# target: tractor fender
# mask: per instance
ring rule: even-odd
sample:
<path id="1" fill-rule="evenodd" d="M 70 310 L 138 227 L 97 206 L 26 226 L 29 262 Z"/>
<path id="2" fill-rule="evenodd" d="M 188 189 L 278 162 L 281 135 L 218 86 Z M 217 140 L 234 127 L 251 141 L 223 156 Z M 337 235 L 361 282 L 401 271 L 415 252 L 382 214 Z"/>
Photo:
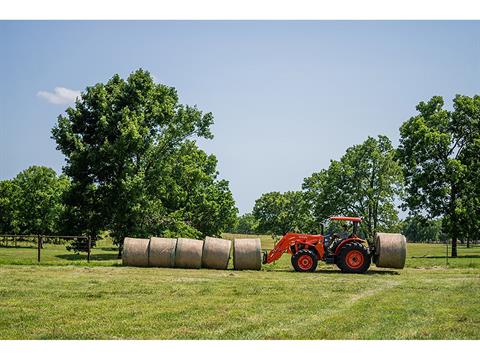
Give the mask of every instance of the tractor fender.
<path id="1" fill-rule="evenodd" d="M 338 245 L 335 250 L 335 256 L 338 256 L 340 252 L 344 245 L 348 243 L 355 242 L 359 243 L 363 245 L 367 244 L 367 246 L 366 247 L 369 252 L 368 242 L 365 240 L 357 238 L 349 238 L 341 241 Z"/>
<path id="2" fill-rule="evenodd" d="M 298 246 L 298 250 L 297 252 L 305 249 L 306 250 L 312 251 L 319 259 L 320 257 L 320 256 L 319 252 L 315 246 L 307 244 L 299 244 Z M 295 255 L 296 251 L 295 250 L 295 245 L 292 245 L 289 249 L 292 255 Z"/>

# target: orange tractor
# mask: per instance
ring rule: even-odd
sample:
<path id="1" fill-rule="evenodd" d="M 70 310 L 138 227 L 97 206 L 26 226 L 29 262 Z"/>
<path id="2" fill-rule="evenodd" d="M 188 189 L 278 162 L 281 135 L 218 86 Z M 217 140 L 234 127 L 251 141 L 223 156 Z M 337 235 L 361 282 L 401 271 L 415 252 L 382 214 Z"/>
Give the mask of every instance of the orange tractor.
<path id="1" fill-rule="evenodd" d="M 358 237 L 358 227 L 362 219 L 358 217 L 349 217 L 333 216 L 328 219 L 334 221 L 345 221 L 352 222 L 353 226 L 352 233 L 341 235 L 336 234 L 324 235 L 324 223 L 321 224 L 321 235 L 314 235 L 291 233 L 286 234 L 282 238 L 269 253 L 264 253 L 263 263 L 267 264 L 277 260 L 286 252 L 292 254 L 291 261 L 293 266 L 296 271 L 303 272 L 314 272 L 317 266 L 318 260 L 324 261 L 328 263 L 336 264 L 342 272 L 357 273 L 365 273 L 370 266 L 372 257 L 375 252 L 373 247 L 365 240 Z"/>

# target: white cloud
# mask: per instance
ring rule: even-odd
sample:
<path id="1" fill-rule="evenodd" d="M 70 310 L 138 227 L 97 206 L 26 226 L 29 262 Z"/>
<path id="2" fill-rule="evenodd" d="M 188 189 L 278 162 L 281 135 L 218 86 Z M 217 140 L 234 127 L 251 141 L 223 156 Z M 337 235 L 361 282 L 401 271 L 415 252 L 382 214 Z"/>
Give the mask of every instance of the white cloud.
<path id="1" fill-rule="evenodd" d="M 80 91 L 70 89 L 62 87 L 55 87 L 54 92 L 42 91 L 38 91 L 37 96 L 45 99 L 49 102 L 53 104 L 66 104 L 74 102 L 76 98 L 80 96 Z"/>

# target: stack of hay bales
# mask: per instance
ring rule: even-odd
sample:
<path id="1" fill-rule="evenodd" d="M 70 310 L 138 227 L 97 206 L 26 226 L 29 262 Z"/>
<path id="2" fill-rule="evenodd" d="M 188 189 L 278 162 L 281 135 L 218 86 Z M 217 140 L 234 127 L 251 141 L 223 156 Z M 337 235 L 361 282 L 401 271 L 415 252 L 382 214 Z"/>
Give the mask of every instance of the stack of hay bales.
<path id="1" fill-rule="evenodd" d="M 183 268 L 187 268 L 198 269 L 201 267 L 202 259 L 203 245 L 203 241 L 194 239 L 182 238 L 177 239 L 177 245 L 175 255 L 175 267 Z"/>
<path id="2" fill-rule="evenodd" d="M 150 239 L 142 239 L 130 238 L 128 237 L 124 239 L 122 261 L 123 265 L 130 266 L 142 266 L 144 267 L 149 266 L 149 257 Z"/>
<path id="3" fill-rule="evenodd" d="M 406 239 L 404 235 L 391 233 L 377 233 L 375 237 L 375 248 L 374 261 L 377 267 L 396 268 L 400 269 L 404 268 L 406 257 Z"/>
<path id="4" fill-rule="evenodd" d="M 166 268 L 174 267 L 175 263 L 175 259 L 177 244 L 177 238 L 165 238 L 153 237 L 150 239 L 149 262 L 149 266 L 158 267 L 168 267 Z"/>
<path id="5" fill-rule="evenodd" d="M 262 261 L 261 247 L 260 238 L 247 238 L 245 239 L 234 239 L 234 248 L 233 252 L 234 258 L 234 270 L 260 270 Z"/>
<path id="6" fill-rule="evenodd" d="M 214 269 L 226 270 L 229 262 L 231 249 L 231 241 L 217 238 L 210 237 L 206 237 L 204 241 L 203 250 L 202 263 L 202 267 Z"/>
<path id="7" fill-rule="evenodd" d="M 226 270 L 228 267 L 232 245 L 232 241 L 228 240 L 210 237 L 206 237 L 204 241 L 200 240 L 183 238 L 169 238 L 153 237 L 150 239 L 139 239 L 126 237 L 124 241 L 124 246 L 122 260 L 123 265 L 130 266 L 180 268 L 198 269 L 202 267 L 204 268 Z M 256 239 L 235 239 L 233 248 L 234 266 L 235 270 L 261 270 L 261 252 L 260 239 Z"/>

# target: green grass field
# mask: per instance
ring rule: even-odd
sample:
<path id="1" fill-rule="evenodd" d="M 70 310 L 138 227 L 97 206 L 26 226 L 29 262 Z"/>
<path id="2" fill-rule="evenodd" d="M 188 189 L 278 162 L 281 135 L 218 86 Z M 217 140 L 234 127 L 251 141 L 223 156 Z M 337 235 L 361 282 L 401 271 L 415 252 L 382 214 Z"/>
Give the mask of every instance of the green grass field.
<path id="1" fill-rule="evenodd" d="M 372 267 L 366 275 L 341 274 L 334 266 L 322 264 L 315 273 L 293 273 L 288 254 L 274 264 L 265 266 L 262 271 L 237 271 L 195 270 L 122 267 L 111 244 L 101 241 L 92 253 L 92 261 L 88 265 L 84 255 L 75 255 L 66 251 L 63 245 L 46 245 L 42 255 L 41 267 L 36 264 L 36 250 L 32 248 L 0 248 L 0 339 L 309 339 L 480 339 L 480 247 L 459 248 L 459 258 L 450 260 L 446 268 L 444 245 L 408 244 L 407 268 L 399 271 Z M 262 235 L 262 247 L 270 248 L 273 242 L 271 238 Z"/>

